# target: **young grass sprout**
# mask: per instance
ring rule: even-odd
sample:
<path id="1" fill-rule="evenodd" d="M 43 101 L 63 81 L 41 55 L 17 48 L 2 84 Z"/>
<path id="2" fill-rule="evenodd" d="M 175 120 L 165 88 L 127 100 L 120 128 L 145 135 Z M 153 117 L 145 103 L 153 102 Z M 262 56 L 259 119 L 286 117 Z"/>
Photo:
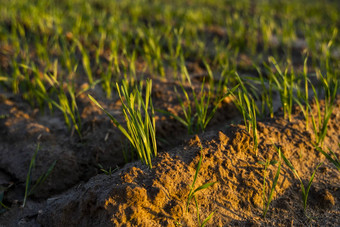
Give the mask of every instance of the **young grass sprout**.
<path id="1" fill-rule="evenodd" d="M 316 139 L 316 145 L 317 147 L 320 143 L 322 147 L 322 145 L 327 133 L 327 126 L 333 111 L 334 104 L 338 87 L 338 81 L 335 82 L 334 85 L 328 83 L 326 77 L 325 79 L 319 71 L 318 73 L 322 83 L 325 94 L 325 101 L 324 110 L 322 114 L 321 111 L 320 104 L 319 100 L 318 95 L 314 86 L 312 84 L 311 86 L 313 90 L 314 94 L 314 98 L 316 106 L 317 112 L 317 118 L 315 118 L 312 114 L 311 117 L 314 132 Z"/>
<path id="2" fill-rule="evenodd" d="M 71 131 L 72 128 L 72 134 L 74 133 L 73 129 L 77 132 L 80 138 L 82 138 L 81 131 L 81 120 L 80 115 L 77 104 L 76 99 L 74 87 L 70 84 L 67 84 L 67 87 L 68 93 L 65 92 L 63 87 L 61 85 L 58 90 L 57 88 L 56 90 L 59 101 L 60 102 L 57 102 L 52 99 L 48 96 L 46 96 L 38 91 L 36 91 L 38 95 L 42 97 L 49 103 L 50 103 L 58 109 L 63 113 L 65 122 L 67 126 Z"/>
<path id="3" fill-rule="evenodd" d="M 87 52 L 80 41 L 78 39 L 74 38 L 73 39 L 74 41 L 77 45 L 82 55 L 82 61 L 84 69 L 88 77 L 89 84 L 92 85 L 94 81 L 93 80 L 92 70 L 91 67 L 90 60 L 89 56 Z"/>
<path id="4" fill-rule="evenodd" d="M 293 92 L 295 85 L 295 75 L 290 66 L 290 61 L 283 74 L 278 64 L 274 58 L 275 57 L 269 57 L 269 62 L 271 62 L 274 66 L 277 72 L 276 74 L 272 72 L 271 71 L 271 76 L 276 85 L 276 87 L 279 91 L 284 114 L 284 118 L 289 120 L 290 121 L 291 121 L 291 117 L 293 102 L 293 96 L 294 98 Z M 292 72 L 288 73 L 289 69 L 290 67 Z"/>
<path id="5" fill-rule="evenodd" d="M 178 121 L 187 127 L 189 135 L 200 131 L 204 131 L 216 112 L 220 103 L 228 96 L 234 92 L 238 87 L 238 85 L 231 89 L 226 92 L 222 97 L 215 100 L 214 106 L 209 113 L 209 109 L 211 104 L 211 100 L 213 96 L 216 96 L 211 89 L 210 85 L 207 92 L 204 88 L 205 81 L 204 79 L 199 93 L 196 92 L 192 84 L 189 76 L 186 69 L 184 71 L 187 79 L 191 88 L 192 93 L 194 101 L 191 100 L 188 93 L 185 89 L 182 83 L 179 84 L 186 100 L 186 106 L 176 88 L 174 89 L 180 104 L 184 116 L 183 118 L 167 111 L 157 109 L 157 111 L 167 115 L 171 116 Z M 193 113 L 193 109 L 197 112 Z"/>
<path id="6" fill-rule="evenodd" d="M 151 168 L 152 168 L 152 162 L 151 160 L 152 156 L 157 156 L 157 147 L 156 140 L 155 123 L 154 110 L 151 98 L 152 81 L 147 79 L 146 86 L 145 97 L 145 101 L 143 100 L 142 95 L 142 88 L 135 87 L 132 89 L 128 89 L 127 81 L 123 81 L 121 86 L 119 87 L 118 83 L 116 83 L 116 87 L 122 104 L 122 109 L 126 122 L 126 129 L 107 111 L 90 95 L 89 96 L 92 102 L 102 109 L 109 117 L 113 122 L 116 127 L 121 131 L 130 142 L 133 147 L 137 153 L 140 160 Z M 142 113 L 144 113 L 144 121 L 143 118 Z M 150 108 L 151 114 L 148 113 Z"/>
<path id="7" fill-rule="evenodd" d="M 241 87 L 242 88 L 238 90 L 238 97 L 234 97 L 234 103 L 239 111 L 242 113 L 243 119 L 248 132 L 252 134 L 254 147 L 253 148 L 257 156 L 258 145 L 257 124 L 256 113 L 257 115 L 257 106 L 256 106 L 254 98 L 250 95 L 239 75 L 236 73 L 237 78 Z"/>
<path id="8" fill-rule="evenodd" d="M 305 127 L 306 131 L 308 130 L 309 118 L 309 112 L 310 108 L 309 99 L 309 85 L 307 84 L 311 83 L 309 79 L 308 78 L 308 72 L 307 63 L 308 57 L 306 57 L 304 61 L 303 73 L 304 91 L 304 96 L 299 88 L 297 91 L 297 97 L 293 97 L 293 99 L 299 106 L 305 118 Z"/>
<path id="9" fill-rule="evenodd" d="M 181 107 L 184 117 L 181 117 L 165 110 L 157 109 L 158 112 L 168 115 L 172 117 L 184 125 L 187 129 L 188 134 L 193 134 L 194 132 L 194 120 L 196 116 L 197 115 L 193 115 L 191 107 L 191 102 L 189 98 L 189 96 L 182 84 L 180 84 L 182 91 L 185 96 L 187 103 L 187 105 L 185 105 L 184 101 L 183 101 L 178 92 L 176 86 L 174 89 Z"/>
<path id="10" fill-rule="evenodd" d="M 274 117 L 273 97 L 273 84 L 271 76 L 267 81 L 264 77 L 259 67 L 255 65 L 255 67 L 258 73 L 260 82 L 261 84 L 262 91 L 261 94 L 261 99 L 262 103 L 261 108 L 261 115 L 264 116 L 265 116 L 268 111 L 269 113 L 270 118 Z M 266 111 L 266 105 L 268 109 Z"/>

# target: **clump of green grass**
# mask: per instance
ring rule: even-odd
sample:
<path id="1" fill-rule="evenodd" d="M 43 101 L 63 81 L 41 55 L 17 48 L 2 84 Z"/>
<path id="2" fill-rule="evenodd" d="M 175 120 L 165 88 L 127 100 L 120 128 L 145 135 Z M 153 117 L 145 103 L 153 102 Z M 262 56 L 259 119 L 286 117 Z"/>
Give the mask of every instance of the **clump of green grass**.
<path id="1" fill-rule="evenodd" d="M 306 188 L 302 180 L 293 166 L 289 160 L 285 157 L 283 153 L 281 153 L 281 156 L 286 164 L 293 173 L 297 178 L 299 180 L 302 194 L 302 198 L 303 206 L 305 214 L 306 214 L 307 203 L 308 195 L 308 194 L 317 170 L 323 163 L 318 164 L 316 168 L 314 170 L 312 175 L 309 180 L 307 187 Z"/>
<path id="2" fill-rule="evenodd" d="M 195 115 L 192 110 L 191 103 L 188 93 L 187 93 L 182 84 L 180 84 L 181 89 L 185 96 L 187 103 L 187 105 L 184 104 L 184 102 L 180 96 L 178 92 L 176 86 L 174 89 L 175 92 L 179 101 L 184 117 L 181 117 L 177 115 L 171 113 L 167 111 L 161 110 L 156 110 L 164 114 L 172 116 L 175 119 L 184 125 L 187 129 L 188 134 L 193 134 L 194 130 L 194 125 Z"/>
<path id="3" fill-rule="evenodd" d="M 23 97 L 29 101 L 33 106 L 38 105 L 41 111 L 44 111 L 44 107 L 47 105 L 51 112 L 53 112 L 53 107 L 55 107 L 63 113 L 65 122 L 69 130 L 72 130 L 72 135 L 75 129 L 81 139 L 82 135 L 81 134 L 81 119 L 76 100 L 76 95 L 75 86 L 72 81 L 64 82 L 62 78 L 58 78 L 58 62 L 59 61 L 55 60 L 52 66 L 54 70 L 50 73 L 44 72 L 40 72 L 38 68 L 34 64 L 31 66 L 20 64 L 24 74 L 23 78 L 23 89 L 22 93 Z M 59 101 L 53 100 L 56 95 Z M 77 68 L 75 65 L 73 74 Z"/>
<path id="4" fill-rule="evenodd" d="M 226 97 L 230 95 L 237 89 L 238 85 L 224 93 L 221 92 L 222 88 L 217 89 L 215 94 L 214 92 L 211 83 L 209 84 L 208 91 L 204 88 L 205 82 L 204 78 L 199 92 L 197 92 L 191 82 L 191 80 L 186 68 L 183 62 L 182 67 L 182 72 L 188 82 L 192 92 L 193 100 L 191 100 L 188 93 L 184 88 L 183 83 L 180 83 L 180 87 L 185 97 L 185 101 L 183 101 L 176 87 L 174 89 L 180 104 L 184 117 L 179 116 L 164 110 L 156 110 L 164 114 L 171 116 L 178 121 L 184 125 L 185 125 L 188 130 L 188 134 L 192 134 L 201 131 L 203 132 L 215 114 L 217 110 L 219 105 Z M 207 68 L 211 80 L 212 74 L 209 67 Z M 214 107 L 208 112 L 212 102 Z M 216 98 L 212 101 L 214 96 Z M 221 98 L 221 94 L 223 94 Z"/>
<path id="5" fill-rule="evenodd" d="M 19 65 L 22 70 L 22 73 L 19 71 L 14 73 L 19 73 L 18 77 L 17 75 L 17 80 L 22 82 L 21 83 L 21 93 L 24 99 L 26 99 L 34 108 L 34 106 L 38 106 L 40 110 L 43 110 L 45 103 L 45 99 L 38 94 L 43 94 L 43 96 L 49 96 L 50 94 L 48 91 L 47 86 L 43 79 L 40 75 L 41 73 L 33 62 L 31 66 L 25 64 L 21 64 Z M 50 110 L 52 108 L 50 104 L 49 105 Z M 47 74 L 43 73 L 43 78 L 45 74 L 46 75 Z M 19 90 L 19 85 L 18 88 Z"/>
<path id="6" fill-rule="evenodd" d="M 197 166 L 192 185 L 190 187 L 190 191 L 188 195 L 186 206 L 186 212 L 188 212 L 188 207 L 193 197 L 194 199 L 196 208 L 198 225 L 202 227 L 206 225 L 206 224 L 212 217 L 215 211 L 211 212 L 208 216 L 207 218 L 202 221 L 201 220 L 199 212 L 199 208 L 197 199 L 196 194 L 196 193 L 200 191 L 208 188 L 212 186 L 218 182 L 212 182 L 204 184 L 196 188 L 195 189 L 195 184 L 197 179 L 198 173 L 201 167 L 203 157 L 202 154 L 202 150 L 203 148 L 201 144 L 200 143 L 201 151 L 200 158 Z"/>
<path id="7" fill-rule="evenodd" d="M 151 71 L 153 72 L 154 71 L 160 75 L 161 77 L 165 77 L 165 72 L 162 59 L 162 52 L 163 48 L 160 45 L 160 40 L 163 36 L 161 34 L 157 34 L 153 28 L 151 27 L 144 27 L 144 29 L 138 28 L 137 31 L 142 41 L 143 53 L 145 57 L 149 67 L 151 67 Z"/>
<path id="8" fill-rule="evenodd" d="M 183 55 L 182 51 L 182 47 L 181 43 L 183 31 L 183 27 L 177 28 L 173 28 L 171 27 L 169 34 L 170 35 L 172 35 L 172 38 L 167 39 L 169 52 L 167 58 L 168 62 L 169 61 L 174 73 L 174 78 L 177 79 L 178 75 L 178 61 L 179 57 Z"/>
<path id="9" fill-rule="evenodd" d="M 271 72 L 271 76 L 274 82 L 275 82 L 276 88 L 279 92 L 283 109 L 284 114 L 284 118 L 289 120 L 290 122 L 291 120 L 291 115 L 292 111 L 294 94 L 293 93 L 295 86 L 295 75 L 293 71 L 292 72 L 293 68 L 290 65 L 290 61 L 283 74 L 279 66 L 274 57 L 269 57 L 269 62 L 273 64 L 277 72 L 278 73 L 275 73 Z M 289 74 L 289 69 L 291 69 L 291 71 Z"/>
<path id="10" fill-rule="evenodd" d="M 152 157 L 157 155 L 156 133 L 155 122 L 154 109 L 151 98 L 152 80 L 146 80 L 145 102 L 142 97 L 142 82 L 140 88 L 136 87 L 129 89 L 126 81 L 123 79 L 121 87 L 116 82 L 116 86 L 122 105 L 122 109 L 126 123 L 126 129 L 107 111 L 89 94 L 89 99 L 104 111 L 118 128 L 130 142 L 137 154 L 139 159 L 151 168 L 152 168 Z M 142 118 L 144 113 L 144 119 Z"/>
<path id="11" fill-rule="evenodd" d="M 63 112 L 65 121 L 70 130 L 71 129 L 71 125 L 70 118 L 71 120 L 74 128 L 77 132 L 80 138 L 82 137 L 81 132 L 81 120 L 80 115 L 77 104 L 75 95 L 74 86 L 73 86 L 69 84 L 67 86 L 68 94 L 70 98 L 70 100 L 67 96 L 67 94 L 61 86 L 58 94 L 59 104 L 52 100 L 50 100 L 54 106 L 55 106 L 60 110 Z"/>
<path id="12" fill-rule="evenodd" d="M 38 188 L 42 185 L 53 170 L 56 164 L 56 161 L 54 161 L 47 171 L 39 177 L 33 186 L 32 185 L 32 172 L 35 166 L 36 157 L 38 152 L 40 148 L 40 145 L 38 144 L 34 154 L 33 155 L 30 163 L 29 168 L 26 179 L 25 193 L 23 202 L 22 207 L 25 207 L 28 196 L 32 195 L 37 189 Z"/>
<path id="13" fill-rule="evenodd" d="M 45 74 L 44 75 L 45 80 L 49 83 L 58 98 L 58 102 L 52 99 L 46 92 L 44 93 L 39 91 L 35 91 L 39 97 L 45 100 L 48 104 L 57 108 L 63 113 L 65 122 L 69 130 L 72 130 L 72 135 L 75 129 L 78 134 L 80 138 L 82 138 L 81 129 L 81 118 L 76 99 L 76 95 L 75 86 L 73 82 L 65 84 L 61 82 L 59 82 L 57 77 L 58 75 L 57 66 L 57 62 L 55 62 L 54 72 L 51 75 Z"/>
<path id="14" fill-rule="evenodd" d="M 328 80 L 320 73 L 322 72 L 318 71 L 317 72 L 322 83 L 322 86 L 325 93 L 325 101 L 324 110 L 322 114 L 321 111 L 319 99 L 319 97 L 314 86 L 311 84 L 314 94 L 314 99 L 316 106 L 317 114 L 317 118 L 315 118 L 312 114 L 311 117 L 313 127 L 313 129 L 316 139 L 316 145 L 317 147 L 320 143 L 322 145 L 324 140 L 326 136 L 328 123 L 330 119 L 331 115 L 333 111 L 335 101 L 338 88 L 338 81 L 335 81 L 333 85 L 326 81 Z"/>

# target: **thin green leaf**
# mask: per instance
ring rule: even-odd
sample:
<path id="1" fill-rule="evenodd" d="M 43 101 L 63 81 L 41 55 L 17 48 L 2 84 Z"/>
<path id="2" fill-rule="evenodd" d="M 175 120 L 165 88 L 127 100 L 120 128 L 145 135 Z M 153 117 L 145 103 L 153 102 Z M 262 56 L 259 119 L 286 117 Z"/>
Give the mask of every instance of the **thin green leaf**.
<path id="1" fill-rule="evenodd" d="M 201 227 L 204 227 L 207 223 L 212 217 L 214 215 L 215 211 L 211 212 L 207 218 L 201 223 Z"/>
<path id="2" fill-rule="evenodd" d="M 23 204 L 22 206 L 25 207 L 27 198 L 29 195 L 29 191 L 31 183 L 32 169 L 33 169 L 35 165 L 35 161 L 37 153 L 40 148 L 40 145 L 38 144 L 36 149 L 31 159 L 28 172 L 27 174 L 26 181 L 25 192 Z"/>
<path id="3" fill-rule="evenodd" d="M 317 170 L 323 163 L 320 163 L 315 169 L 310 179 L 306 190 L 304 196 L 304 209 L 306 209 L 308 194 L 313 180 L 315 176 L 315 174 Z"/>

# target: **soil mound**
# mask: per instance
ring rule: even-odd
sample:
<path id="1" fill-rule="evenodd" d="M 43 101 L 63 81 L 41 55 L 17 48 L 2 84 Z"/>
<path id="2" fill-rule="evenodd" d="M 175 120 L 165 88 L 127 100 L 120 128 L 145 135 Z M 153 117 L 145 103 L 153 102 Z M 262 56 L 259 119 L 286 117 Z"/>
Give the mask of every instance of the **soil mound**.
<path id="1" fill-rule="evenodd" d="M 45 205 L 37 215 L 36 222 L 45 226 L 177 226 L 198 226 L 197 211 L 192 200 L 187 213 L 186 204 L 191 185 L 193 181 L 197 165 L 201 154 L 204 158 L 196 181 L 195 188 L 208 182 L 216 182 L 214 185 L 197 193 L 198 211 L 202 222 L 211 212 L 215 212 L 207 224 L 208 226 L 249 225 L 307 225 L 340 226 L 340 189 L 340 175 L 336 168 L 323 157 L 313 146 L 314 137 L 312 133 L 304 130 L 305 124 L 301 113 L 297 110 L 290 122 L 280 117 L 258 123 L 259 137 L 259 147 L 257 155 L 253 148 L 252 138 L 242 125 L 232 125 L 222 131 L 214 131 L 196 136 L 183 146 L 177 147 L 166 153 L 161 153 L 154 161 L 154 167 L 150 169 L 138 162 L 128 164 L 123 168 L 109 176 L 104 174 L 93 177 L 86 183 L 78 186 L 56 197 L 48 199 Z M 273 160 L 278 160 L 278 153 L 275 146 L 280 147 L 285 156 L 293 165 L 306 185 L 315 168 L 321 161 L 325 163 L 318 169 L 310 191 L 307 208 L 307 216 L 304 214 L 299 183 L 287 166 L 283 164 L 271 204 L 266 219 L 262 218 L 263 197 L 262 199 L 264 167 L 258 161 Z M 338 98 L 329 126 L 324 148 L 330 147 L 339 156 L 339 149 L 338 144 L 340 140 L 338 130 L 340 103 Z M 278 165 L 268 167 L 267 183 L 270 187 Z"/>

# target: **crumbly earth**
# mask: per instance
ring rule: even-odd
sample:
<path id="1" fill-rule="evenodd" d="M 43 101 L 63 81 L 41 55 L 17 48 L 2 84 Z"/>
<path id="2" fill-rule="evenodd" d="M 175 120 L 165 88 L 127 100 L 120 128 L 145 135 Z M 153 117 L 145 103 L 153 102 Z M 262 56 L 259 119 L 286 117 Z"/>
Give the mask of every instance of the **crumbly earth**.
<path id="1" fill-rule="evenodd" d="M 204 133 L 183 140 L 185 129 L 168 120 L 163 122 L 160 115 L 158 120 L 161 136 L 169 136 L 170 145 L 163 144 L 159 156 L 154 159 L 152 170 L 138 161 L 130 162 L 110 175 L 106 175 L 98 171 L 97 163 L 120 165 L 124 162 L 119 143 L 121 138 L 98 109 L 83 97 L 84 136 L 81 142 L 74 134 L 71 138 L 63 125 L 58 112 L 47 116 L 41 115 L 13 97 L 3 95 L 0 101 L 0 135 L 0 184 L 5 196 L 3 202 L 11 208 L 0 215 L 0 225 L 7 226 L 198 226 L 198 220 L 194 199 L 186 211 L 186 203 L 200 155 L 204 158 L 194 188 L 209 182 L 216 182 L 214 185 L 196 193 L 199 213 L 201 222 L 213 212 L 212 218 L 207 222 L 207 226 L 299 226 L 303 225 L 328 226 L 340 226 L 340 172 L 313 147 L 314 137 L 311 124 L 306 132 L 304 119 L 300 110 L 296 107 L 290 122 L 283 118 L 282 112 L 277 112 L 274 119 L 266 119 L 258 123 L 259 147 L 258 152 L 254 151 L 253 139 L 243 125 L 231 124 L 227 125 L 228 116 L 223 118 L 222 114 L 232 112 L 231 105 L 224 104 L 212 123 L 212 127 Z M 282 161 L 282 168 L 266 218 L 262 218 L 263 200 L 263 185 L 264 167 L 258 161 L 273 160 L 279 161 L 276 145 L 292 163 L 306 186 L 315 168 L 319 163 L 324 162 L 317 171 L 309 194 L 306 215 L 303 209 L 300 184 L 288 167 Z M 25 208 L 21 208 L 28 167 L 37 142 L 41 142 L 41 149 L 38 153 L 36 167 L 33 177 L 34 181 L 57 159 L 57 164 L 52 173 L 35 194 L 30 197 Z M 340 151 L 339 144 L 340 97 L 338 97 L 329 125 L 326 139 L 323 146 L 326 151 L 329 146 L 339 157 Z M 267 184 L 271 186 L 278 164 L 267 169 Z M 155 84 L 154 95 L 167 96 L 159 84 Z M 182 145 L 173 146 L 175 140 L 184 141 Z"/>

